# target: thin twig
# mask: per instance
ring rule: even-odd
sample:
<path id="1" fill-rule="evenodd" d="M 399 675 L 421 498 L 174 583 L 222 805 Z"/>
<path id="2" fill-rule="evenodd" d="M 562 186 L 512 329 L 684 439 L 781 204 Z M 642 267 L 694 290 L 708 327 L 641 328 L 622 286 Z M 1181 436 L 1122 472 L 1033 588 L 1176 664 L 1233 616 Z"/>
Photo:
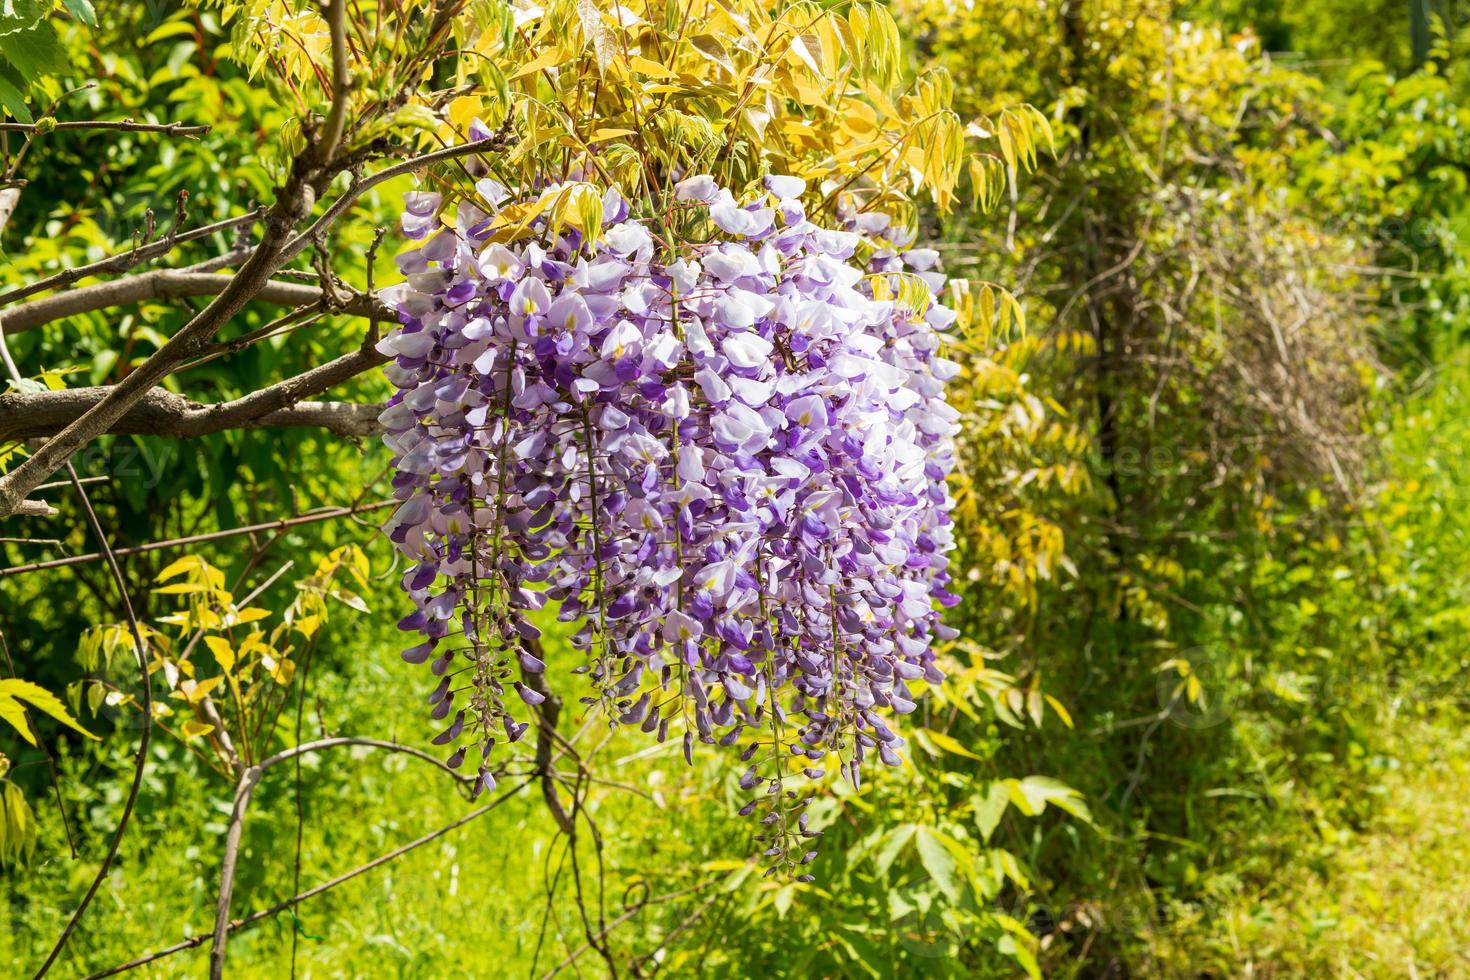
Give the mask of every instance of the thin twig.
<path id="1" fill-rule="evenodd" d="M 188 125 L 177 122 L 162 124 L 137 122 L 131 119 L 118 120 L 79 120 L 55 122 L 49 126 L 51 131 L 87 130 L 134 132 L 152 132 L 167 135 L 198 136 L 209 133 L 212 127 L 208 125 Z M 0 131 L 8 131 L 43 134 L 37 132 L 38 123 L 4 122 L 0 124 Z"/>
<path id="2" fill-rule="evenodd" d="M 268 917 L 291 908 L 435 840 L 495 809 L 530 784 L 535 776 L 528 776 L 500 796 L 483 806 L 434 831 L 384 854 L 347 872 L 270 907 L 230 922 L 229 930 L 237 931 Z M 199 934 L 174 945 L 101 972 L 88 976 L 85 980 L 97 980 L 125 972 L 177 953 L 204 945 L 212 938 L 213 932 Z"/>
<path id="3" fill-rule="evenodd" d="M 644 899 L 632 905 L 621 914 L 607 923 L 598 936 L 599 941 L 603 940 L 612 930 L 633 918 L 645 908 L 651 905 L 666 903 L 688 895 L 697 893 L 716 883 L 720 879 L 711 879 L 697 885 L 660 896 Z M 539 979 L 549 980 L 562 970 L 574 964 L 577 959 L 592 947 L 591 943 L 584 943 Z"/>
<path id="4" fill-rule="evenodd" d="M 142 707 L 144 719 L 135 760 L 132 781 L 118 825 L 100 867 L 51 951 L 35 975 L 36 980 L 45 976 L 74 932 L 101 885 L 107 877 L 116 858 L 140 792 L 145 771 L 153 721 L 151 681 L 147 663 L 146 645 L 129 597 L 125 579 L 85 489 L 81 484 L 72 465 L 68 460 L 66 469 L 119 592 L 119 597 L 133 637 L 142 685 Z"/>
<path id="5" fill-rule="evenodd" d="M 119 557 L 125 557 L 142 553 L 225 539 L 235 536 L 298 526 L 346 516 L 353 516 L 399 505 L 396 499 L 346 507 L 341 507 L 306 513 L 295 517 L 270 521 L 242 527 L 198 534 L 116 550 L 112 553 Z M 99 552 L 72 556 L 0 569 L 0 578 L 100 560 L 106 556 Z"/>
<path id="6" fill-rule="evenodd" d="M 448 773 L 461 783 L 473 783 L 478 777 L 459 774 L 435 757 L 413 747 L 371 738 L 347 737 L 333 737 L 314 741 L 287 748 L 243 770 L 237 784 L 232 812 L 226 835 L 216 910 L 216 917 L 210 956 L 210 980 L 221 980 L 231 925 L 229 913 L 245 817 L 254 792 L 265 771 L 281 763 L 314 752 L 341 746 L 364 746 L 405 754 L 427 761 Z"/>
<path id="7" fill-rule="evenodd" d="M 70 285 L 82 279 L 113 272 L 122 272 L 166 253 L 181 244 L 233 229 L 247 227 L 260 219 L 264 212 L 264 208 L 256 208 L 246 214 L 176 234 L 170 234 L 156 242 L 134 248 L 88 264 L 68 269 L 32 283 L 0 294 L 0 305 L 9 304 L 50 289 Z"/>
<path id="8" fill-rule="evenodd" d="M 291 240 L 283 251 L 288 259 L 300 253 L 355 204 L 359 198 L 380 183 L 421 170 L 431 165 L 456 159 L 460 157 L 503 150 L 512 140 L 508 126 L 497 133 L 479 141 L 443 148 L 396 164 L 353 182 L 308 229 Z"/>
<path id="9" fill-rule="evenodd" d="M 636 975 L 642 976 L 642 965 L 652 960 L 657 963 L 657 958 L 663 950 L 703 916 L 722 896 L 718 894 L 711 896 L 666 934 L 653 950 L 630 961 L 630 970 Z"/>
<path id="10" fill-rule="evenodd" d="M 303 784 L 303 756 L 299 753 L 294 760 L 293 789 L 295 817 L 296 821 L 292 868 L 292 893 L 299 893 L 301 889 L 301 874 L 304 843 L 305 807 Z M 302 744 L 302 732 L 304 708 L 309 686 L 310 670 L 316 645 L 312 644 L 303 658 L 296 688 L 296 706 L 293 735 L 294 744 Z M 297 973 L 297 962 L 300 930 L 297 915 L 293 910 L 291 937 L 291 980 L 295 980 Z"/>

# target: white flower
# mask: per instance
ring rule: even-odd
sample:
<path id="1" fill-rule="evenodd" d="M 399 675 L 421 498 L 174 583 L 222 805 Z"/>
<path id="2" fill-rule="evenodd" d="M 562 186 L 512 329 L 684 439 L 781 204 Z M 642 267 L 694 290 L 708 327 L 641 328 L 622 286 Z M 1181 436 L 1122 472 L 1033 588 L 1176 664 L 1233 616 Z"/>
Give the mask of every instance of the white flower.
<path id="1" fill-rule="evenodd" d="M 721 350 L 733 365 L 743 368 L 753 368 L 768 362 L 773 348 L 771 342 L 757 334 L 748 332 L 728 336 L 721 344 Z"/>
<path id="2" fill-rule="evenodd" d="M 806 188 L 806 181 L 795 177 L 770 175 L 765 180 L 765 184 L 773 195 L 782 200 L 790 200 L 798 198 L 803 194 Z"/>
<path id="3" fill-rule="evenodd" d="M 706 175 L 695 175 L 678 182 L 675 186 L 675 200 L 710 202 L 716 195 L 718 188 L 712 176 Z"/>
<path id="4" fill-rule="evenodd" d="M 480 254 L 478 261 L 481 274 L 492 281 L 518 279 L 525 269 L 519 257 L 504 245 L 495 243 L 486 247 Z"/>

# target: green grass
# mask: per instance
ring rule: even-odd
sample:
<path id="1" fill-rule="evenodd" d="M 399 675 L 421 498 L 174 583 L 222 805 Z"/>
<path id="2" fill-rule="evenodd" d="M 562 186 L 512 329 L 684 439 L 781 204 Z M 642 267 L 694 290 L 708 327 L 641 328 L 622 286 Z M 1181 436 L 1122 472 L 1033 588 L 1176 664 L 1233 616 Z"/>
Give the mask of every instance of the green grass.
<path id="1" fill-rule="evenodd" d="M 294 928 L 300 976 L 436 977 L 461 971 L 525 976 L 542 973 L 584 944 L 584 931 L 575 903 L 564 838 L 556 839 L 536 784 L 496 809 L 403 857 L 304 903 L 296 922 L 285 912 L 241 931 L 230 940 L 228 976 L 273 977 L 289 974 Z M 108 967 L 212 929 L 218 868 L 233 789 L 192 760 L 177 742 L 157 740 L 149 773 L 121 858 L 58 965 L 60 975 L 79 975 Z M 708 857 L 745 857 L 747 831 L 714 794 L 693 789 L 720 785 L 713 759 L 688 770 L 673 741 L 649 753 L 649 740 L 636 731 L 615 736 L 596 756 L 601 778 L 630 781 L 640 792 L 601 786 L 589 793 L 588 811 L 607 841 L 606 917 L 612 919 L 641 896 L 658 896 L 709 876 L 699 869 Z M 304 827 L 300 884 L 306 889 L 462 817 L 488 799 L 468 804 L 445 776 L 421 760 L 354 746 L 308 756 L 303 767 Z M 112 770 L 75 755 L 62 760 L 68 808 L 84 829 L 83 861 L 70 862 L 52 801 L 38 793 L 31 798 L 44 831 L 34 867 L 0 874 L 0 903 L 10 926 L 0 931 L 0 974 L 19 975 L 37 967 L 93 873 L 119 812 L 131 755 L 126 735 L 108 739 Z M 427 673 L 400 663 L 390 637 L 350 629 L 323 648 L 338 664 L 312 681 L 330 733 L 397 739 L 435 752 L 423 697 Z M 293 768 L 287 763 L 268 771 L 248 814 L 232 911 L 236 918 L 294 895 L 295 801 Z M 625 955 L 657 947 L 661 929 L 683 906 L 650 906 L 613 932 L 613 947 Z M 143 976 L 198 977 L 207 971 L 207 944 L 148 966 Z M 578 852 L 595 925 L 597 888 L 596 851 L 583 823 Z M 549 918 L 545 876 L 563 866 Z M 568 733 L 580 722 L 579 711 L 569 709 L 561 727 Z M 583 742 L 596 745 L 603 734 L 594 725 Z M 304 738 L 314 737 L 318 723 L 309 718 Z M 617 760 L 639 752 L 637 763 Z"/>
<path id="2" fill-rule="evenodd" d="M 1223 972 L 1203 975 L 1345 978 L 1458 977 L 1470 975 L 1470 856 L 1464 840 L 1470 825 L 1470 734 L 1455 731 L 1443 720 L 1405 723 L 1398 732 L 1398 762 L 1378 786 L 1386 803 L 1382 811 L 1366 828 L 1334 831 L 1321 859 L 1283 862 L 1268 886 L 1224 894 L 1207 908 L 1155 928 L 1148 936 L 1151 956 L 1164 976 L 1187 976 L 1208 965 Z"/>

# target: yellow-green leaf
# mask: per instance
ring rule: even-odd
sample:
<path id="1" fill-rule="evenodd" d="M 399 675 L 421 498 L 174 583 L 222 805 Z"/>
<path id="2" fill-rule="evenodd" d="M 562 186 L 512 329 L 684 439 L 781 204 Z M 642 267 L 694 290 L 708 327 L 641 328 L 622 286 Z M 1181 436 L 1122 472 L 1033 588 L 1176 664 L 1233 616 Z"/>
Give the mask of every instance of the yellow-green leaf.
<path id="1" fill-rule="evenodd" d="M 191 718 L 183 722 L 180 728 L 180 733 L 186 741 L 209 734 L 215 730 L 215 725 Z"/>
<path id="2" fill-rule="evenodd" d="M 237 655 L 234 649 L 227 639 L 219 636 L 206 635 L 204 641 L 222 669 L 227 672 L 232 672 L 237 661 Z"/>
<path id="3" fill-rule="evenodd" d="M 25 719 L 24 704 L 31 706 L 89 738 L 97 740 L 96 736 L 84 728 L 73 718 L 64 705 L 55 695 L 35 684 L 17 678 L 0 680 L 0 717 L 14 727 L 26 741 L 33 745 L 39 744 Z"/>
<path id="4" fill-rule="evenodd" d="M 973 752 L 956 739 L 944 732 L 933 730 L 920 730 L 921 734 L 939 748 L 951 753 L 980 761 L 984 761 L 982 757 Z"/>

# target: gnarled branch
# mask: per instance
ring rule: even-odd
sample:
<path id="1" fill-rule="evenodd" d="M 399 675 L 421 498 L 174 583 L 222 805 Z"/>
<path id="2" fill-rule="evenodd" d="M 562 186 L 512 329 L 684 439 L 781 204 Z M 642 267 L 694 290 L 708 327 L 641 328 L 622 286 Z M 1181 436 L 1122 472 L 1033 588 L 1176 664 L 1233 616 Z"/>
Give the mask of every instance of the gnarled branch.
<path id="1" fill-rule="evenodd" d="M 344 402 L 305 401 L 259 415 L 236 418 L 238 402 L 204 406 L 160 388 L 152 389 L 109 429 L 107 433 L 191 438 L 233 429 L 252 428 L 318 428 L 345 437 L 369 436 L 382 430 L 376 419 L 382 406 Z M 23 439 L 43 437 L 54 434 L 100 401 L 108 389 L 102 386 L 67 390 L 0 396 L 0 438 Z"/>
<path id="2" fill-rule="evenodd" d="M 319 427 L 343 437 L 367 436 L 382 432 L 376 418 L 382 406 L 337 402 L 315 402 L 303 400 L 380 365 L 387 359 L 371 347 L 365 347 L 286 380 L 228 402 L 204 405 L 158 387 L 150 389 L 107 429 L 109 433 L 191 438 L 232 429 L 263 427 Z M 16 392 L 0 395 L 0 441 L 50 436 L 66 427 L 104 399 L 113 386 L 96 386 L 43 392 Z"/>
<path id="3" fill-rule="evenodd" d="M 266 215 L 264 238 L 210 303 L 122 381 L 108 389 L 106 395 L 11 472 L 0 478 L 0 517 L 9 516 L 32 489 L 44 481 L 90 441 L 108 431 L 178 365 L 199 354 L 224 325 L 271 284 L 273 277 L 287 262 L 314 241 L 366 191 L 387 179 L 440 161 L 503 149 L 513 137 L 508 125 L 494 137 L 443 149 L 386 168 L 351 184 L 305 232 L 290 238 L 293 231 L 313 213 L 318 193 L 324 190 L 332 175 L 323 169 L 328 164 L 309 150 L 298 156 L 276 203 Z"/>
<path id="4" fill-rule="evenodd" d="M 236 277 L 228 274 L 161 269 L 115 280 L 74 289 L 17 306 L 0 316 L 0 329 L 12 336 L 64 318 L 144 301 L 220 295 Z M 315 286 L 268 280 L 251 296 L 252 300 L 297 307 L 321 304 L 330 307 L 337 301 Z M 376 312 L 379 318 L 392 317 L 392 311 L 379 306 L 377 311 L 367 295 L 355 294 L 340 304 L 340 312 L 365 317 Z"/>
<path id="5" fill-rule="evenodd" d="M 167 253 L 179 245 L 218 233 L 243 228 L 258 221 L 265 212 L 263 208 L 256 208 L 242 215 L 185 231 L 172 230 L 159 240 L 144 243 L 94 262 L 66 269 L 40 280 L 0 293 L 0 304 L 9 304 L 47 290 L 70 285 L 82 279 L 107 273 L 123 272 Z"/>
<path id="6" fill-rule="evenodd" d="M 52 122 L 49 131 L 92 130 L 123 132 L 150 132 L 168 135 L 197 136 L 207 134 L 213 128 L 208 125 L 190 125 L 179 122 L 163 123 L 141 123 L 131 119 L 117 120 L 81 120 Z M 36 133 L 38 124 L 6 121 L 0 124 L 0 131 Z"/>

